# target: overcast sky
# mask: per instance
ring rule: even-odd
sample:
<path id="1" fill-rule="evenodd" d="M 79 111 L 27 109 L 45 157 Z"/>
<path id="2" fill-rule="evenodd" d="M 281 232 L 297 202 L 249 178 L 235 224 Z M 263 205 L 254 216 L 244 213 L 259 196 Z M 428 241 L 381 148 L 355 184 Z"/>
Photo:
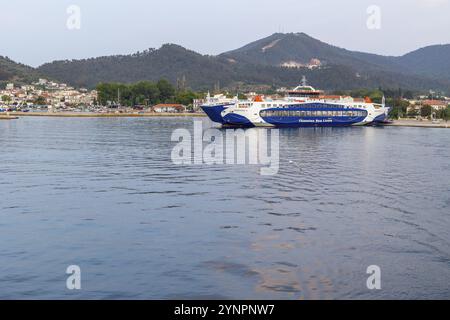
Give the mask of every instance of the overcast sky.
<path id="1" fill-rule="evenodd" d="M 277 32 L 304 32 L 322 41 L 353 50 L 389 55 L 400 55 L 427 45 L 450 43 L 450 0 L 306 0 L 107 0 L 0 0 L 0 55 L 8 56 L 13 60 L 34 66 L 54 60 L 91 57 L 105 55 L 131 53 L 152 47 L 159 47 L 165 43 L 175 43 L 204 54 L 216 54 L 233 49 Z M 66 9 L 71 5 L 77 5 L 81 11 L 81 28 L 72 30 L 67 29 L 68 14 Z M 377 5 L 381 11 L 381 29 L 369 29 L 366 24 L 369 17 L 366 9 L 372 5 Z"/>

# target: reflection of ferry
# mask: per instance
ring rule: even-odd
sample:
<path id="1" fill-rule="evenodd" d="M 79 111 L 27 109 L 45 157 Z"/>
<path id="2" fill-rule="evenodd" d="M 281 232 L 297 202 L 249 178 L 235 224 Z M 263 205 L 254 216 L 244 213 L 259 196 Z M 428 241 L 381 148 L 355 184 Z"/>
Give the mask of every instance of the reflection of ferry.
<path id="1" fill-rule="evenodd" d="M 388 111 L 384 104 L 371 103 L 370 99 L 360 100 L 349 97 L 331 96 L 324 96 L 322 91 L 316 90 L 309 86 L 302 85 L 289 92 L 286 98 L 278 100 L 265 100 L 260 96 L 251 101 L 239 101 L 227 104 L 220 103 L 203 105 L 202 108 L 212 121 L 227 125 L 247 126 L 298 127 L 317 127 L 340 126 L 365 125 L 386 120 Z"/>

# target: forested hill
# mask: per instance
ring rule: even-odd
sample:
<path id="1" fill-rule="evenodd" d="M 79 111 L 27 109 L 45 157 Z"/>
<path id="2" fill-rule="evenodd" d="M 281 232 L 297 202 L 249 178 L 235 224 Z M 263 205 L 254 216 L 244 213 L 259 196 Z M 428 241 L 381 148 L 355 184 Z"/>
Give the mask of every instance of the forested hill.
<path id="1" fill-rule="evenodd" d="M 36 70 L 31 67 L 18 63 L 13 61 L 7 57 L 0 56 L 0 83 L 3 84 L 9 82 L 13 82 L 18 84 L 25 83 L 30 83 L 38 78 L 38 74 Z"/>
<path id="2" fill-rule="evenodd" d="M 168 79 L 173 84 L 182 83 L 185 87 L 197 90 L 212 89 L 216 86 L 225 87 L 232 90 L 250 86 L 289 87 L 297 85 L 302 77 L 306 76 L 310 84 L 326 90 L 344 90 L 362 88 L 398 88 L 414 90 L 436 90 L 450 92 L 450 45 L 426 47 L 400 57 L 391 57 L 346 50 L 320 41 L 302 33 L 282 34 L 278 33 L 251 43 L 243 47 L 217 56 L 203 55 L 174 44 L 167 44 L 158 49 L 150 49 L 130 55 L 119 55 L 77 60 L 56 61 L 42 65 L 37 70 L 11 61 L 5 58 L 0 58 L 0 80 L 23 80 L 29 78 L 36 78 L 38 74 L 79 87 L 93 88 L 100 82 L 118 82 L 129 83 L 145 80 L 156 81 L 162 78 Z"/>

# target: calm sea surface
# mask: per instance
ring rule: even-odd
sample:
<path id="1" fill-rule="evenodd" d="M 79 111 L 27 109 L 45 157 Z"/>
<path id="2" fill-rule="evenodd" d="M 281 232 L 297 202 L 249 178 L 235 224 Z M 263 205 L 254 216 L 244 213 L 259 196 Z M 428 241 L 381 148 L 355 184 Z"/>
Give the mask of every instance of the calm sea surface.
<path id="1" fill-rule="evenodd" d="M 193 129 L 193 118 L 117 118 L 97 119 L 24 117 L 14 121 L 0 121 L 0 298 L 48 299 L 153 299 L 180 298 L 295 299 L 450 298 L 450 131 L 445 129 L 400 128 L 392 127 L 381 128 L 295 129 L 280 130 L 280 171 L 274 176 L 262 176 L 258 165 L 227 165 L 177 166 L 171 162 L 171 152 L 175 144 L 169 140 L 174 129 L 180 128 Z M 82 273 L 82 291 L 66 290 L 66 268 L 70 265 L 79 265 Z M 366 268 L 377 264 L 381 269 L 381 290 L 371 291 L 366 288 Z M 212 124 L 203 119 L 205 127 Z"/>

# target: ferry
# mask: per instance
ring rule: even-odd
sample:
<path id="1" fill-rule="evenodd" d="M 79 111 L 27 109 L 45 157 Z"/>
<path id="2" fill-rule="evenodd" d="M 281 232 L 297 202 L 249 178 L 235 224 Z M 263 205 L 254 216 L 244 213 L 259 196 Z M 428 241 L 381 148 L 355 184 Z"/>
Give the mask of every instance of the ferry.
<path id="1" fill-rule="evenodd" d="M 231 107 L 237 104 L 239 100 L 237 96 L 233 98 L 228 98 L 221 94 L 211 97 L 209 91 L 206 98 L 206 104 L 201 107 L 202 109 L 213 122 L 225 124 L 222 117 L 222 112 Z"/>
<path id="2" fill-rule="evenodd" d="M 249 127 L 334 127 L 364 125 L 373 124 L 386 121 L 389 109 L 385 106 L 384 98 L 382 104 L 376 104 L 368 99 L 354 99 L 350 97 L 332 96 L 325 96 L 322 92 L 304 84 L 290 91 L 284 99 L 274 100 L 257 96 L 252 100 L 239 101 L 226 103 L 217 102 L 203 105 L 202 108 L 212 121 L 225 125 Z"/>

